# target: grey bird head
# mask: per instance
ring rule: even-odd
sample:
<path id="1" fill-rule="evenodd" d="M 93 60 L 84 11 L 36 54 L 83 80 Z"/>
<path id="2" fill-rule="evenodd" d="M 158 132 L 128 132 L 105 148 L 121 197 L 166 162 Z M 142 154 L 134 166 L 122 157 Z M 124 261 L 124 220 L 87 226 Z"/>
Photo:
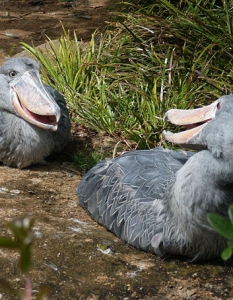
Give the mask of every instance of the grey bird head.
<path id="1" fill-rule="evenodd" d="M 28 58 L 14 58 L 4 63 L 0 68 L 1 89 L 0 105 L 1 109 L 17 115 L 17 116 L 38 127 L 48 130 L 56 131 L 58 127 L 58 123 L 61 116 L 61 112 L 59 107 L 55 100 L 49 95 L 41 81 L 39 74 L 39 64 L 35 61 Z"/>
<path id="2" fill-rule="evenodd" d="M 167 112 L 164 117 L 164 121 L 168 121 L 176 125 L 186 126 L 187 130 L 174 134 L 168 131 L 163 131 L 163 137 L 168 141 L 173 143 L 182 145 L 182 146 L 194 149 L 208 149 L 217 157 L 230 155 L 233 144 L 233 137 L 232 133 L 233 127 L 233 119 L 232 115 L 233 111 L 233 95 L 227 95 L 221 97 L 210 105 L 204 107 L 191 110 L 187 110 L 172 109 Z"/>
<path id="3" fill-rule="evenodd" d="M 32 164 L 43 163 L 45 158 L 55 151 L 61 151 L 68 142 L 70 131 L 70 124 L 69 115 L 64 97 L 57 91 L 41 82 L 39 71 L 39 64 L 35 61 L 29 58 L 18 57 L 9 60 L 0 67 L 0 161 L 9 166 L 16 166 L 19 168 L 24 168 Z"/>

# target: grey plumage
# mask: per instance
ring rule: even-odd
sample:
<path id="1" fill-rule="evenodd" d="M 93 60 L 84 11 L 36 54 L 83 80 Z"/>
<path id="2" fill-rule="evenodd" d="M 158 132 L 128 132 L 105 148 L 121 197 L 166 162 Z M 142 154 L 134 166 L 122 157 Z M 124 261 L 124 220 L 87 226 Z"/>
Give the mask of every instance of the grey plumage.
<path id="1" fill-rule="evenodd" d="M 0 161 L 6 165 L 20 168 L 24 168 L 32 164 L 43 163 L 45 157 L 56 151 L 61 151 L 67 143 L 70 132 L 70 121 L 64 97 L 57 91 L 51 87 L 42 84 L 39 74 L 39 64 L 34 60 L 27 58 L 15 58 L 9 60 L 0 67 L 0 84 L 1 88 L 0 93 Z"/>
<path id="2" fill-rule="evenodd" d="M 204 109 L 213 112 L 198 124 L 196 118 L 191 129 L 174 135 L 169 132 L 164 132 L 164 137 L 194 148 L 198 147 L 204 149 L 197 153 L 189 151 L 175 151 L 159 148 L 148 150 L 140 150 L 128 152 L 116 158 L 100 162 L 86 174 L 77 189 L 80 205 L 99 223 L 130 244 L 142 250 L 149 251 L 160 256 L 175 255 L 182 255 L 193 261 L 218 257 L 226 245 L 226 240 L 215 232 L 208 223 L 206 216 L 208 212 L 215 212 L 227 217 L 228 206 L 233 203 L 233 136 L 232 132 L 233 124 L 233 95 L 222 97 Z M 181 111 L 171 110 L 165 115 L 165 119 L 170 120 L 175 124 Z M 203 119 L 203 110 L 199 110 L 200 115 Z"/>

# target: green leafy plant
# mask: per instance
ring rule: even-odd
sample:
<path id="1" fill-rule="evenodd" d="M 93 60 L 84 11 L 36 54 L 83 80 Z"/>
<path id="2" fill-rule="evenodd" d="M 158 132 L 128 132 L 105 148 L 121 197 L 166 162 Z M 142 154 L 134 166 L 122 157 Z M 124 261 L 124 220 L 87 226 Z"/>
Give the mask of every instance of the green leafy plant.
<path id="1" fill-rule="evenodd" d="M 98 131 L 103 130 L 112 134 L 115 130 L 115 118 L 111 106 L 108 102 L 108 85 L 106 81 L 105 70 L 100 63 L 100 59 L 103 49 L 102 39 L 95 33 L 94 33 L 90 42 L 83 44 L 79 42 L 75 33 L 71 37 L 69 31 L 68 33 L 63 26 L 63 35 L 59 40 L 58 48 L 53 41 L 48 37 L 48 49 L 45 53 L 25 43 L 21 43 L 23 47 L 39 60 L 42 66 L 42 72 L 43 80 L 48 84 L 54 87 L 64 94 L 68 102 L 70 110 L 75 113 L 74 119 L 77 121 L 84 120 L 87 125 Z M 94 41 L 98 38 L 99 42 L 97 45 Z M 76 116 L 80 117 L 78 120 Z"/>
<path id="2" fill-rule="evenodd" d="M 195 106 L 200 106 L 214 100 L 223 94 L 233 91 L 232 73 L 233 55 L 232 47 L 233 41 L 232 31 L 233 13 L 231 1 L 207 1 L 203 0 L 195 1 L 178 1 L 160 0 L 155 2 L 135 0 L 129 2 L 120 2 L 121 11 L 115 14 L 115 19 L 111 21 L 104 34 L 94 33 L 90 42 L 84 50 L 75 33 L 71 34 L 65 30 L 58 47 L 48 38 L 50 50 L 44 53 L 24 43 L 23 46 L 41 62 L 44 80 L 64 94 L 66 98 L 75 121 L 84 123 L 97 131 L 105 131 L 110 134 L 119 133 L 124 137 L 134 140 L 140 149 L 153 147 L 162 142 L 161 132 L 163 128 L 162 117 L 168 109 L 177 107 L 186 109 Z"/>
<path id="3" fill-rule="evenodd" d="M 213 213 L 208 213 L 207 216 L 208 220 L 210 224 L 214 229 L 217 232 L 224 237 L 229 240 L 227 243 L 227 247 L 222 251 L 221 257 L 223 260 L 227 260 L 232 256 L 233 252 L 233 205 L 231 205 L 228 210 L 229 220 L 220 215 Z"/>
<path id="4" fill-rule="evenodd" d="M 16 250 L 20 253 L 19 267 L 22 273 L 26 275 L 26 280 L 24 292 L 22 293 L 12 287 L 12 286 L 8 281 L 4 279 L 0 279 L 0 286 L 7 292 L 14 295 L 19 299 L 24 300 L 32 300 L 32 284 L 31 279 L 29 275 L 29 271 L 31 266 L 31 249 L 32 247 L 34 234 L 33 233 L 33 227 L 34 221 L 28 217 L 24 217 L 22 218 L 18 218 L 13 221 L 8 223 L 8 227 L 13 235 L 13 239 L 10 238 L 0 237 L 0 247 Z M 47 299 L 46 296 L 49 288 L 45 287 L 40 289 L 36 299 L 39 300 L 43 300 Z"/>

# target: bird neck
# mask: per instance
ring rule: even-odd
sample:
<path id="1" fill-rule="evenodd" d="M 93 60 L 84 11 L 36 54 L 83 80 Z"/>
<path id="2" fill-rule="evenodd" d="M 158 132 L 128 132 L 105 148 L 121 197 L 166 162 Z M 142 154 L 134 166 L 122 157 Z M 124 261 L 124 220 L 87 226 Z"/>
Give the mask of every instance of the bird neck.
<path id="1" fill-rule="evenodd" d="M 201 209 L 201 214 L 206 216 L 206 213 L 212 211 L 223 211 L 226 215 L 228 206 L 233 202 L 233 161 L 227 161 L 220 157 L 219 158 L 213 157 L 212 153 L 206 149 L 196 154 L 188 160 L 182 168 L 177 172 L 175 182 L 170 191 L 170 197 L 172 204 L 176 207 L 185 207 L 186 212 L 188 211 L 192 214 L 197 210 Z"/>
<path id="2" fill-rule="evenodd" d="M 165 215 L 163 234 L 160 241 L 155 239 L 156 245 L 162 242 L 163 252 L 171 251 L 175 254 L 182 254 L 187 256 L 192 260 L 200 258 L 206 258 L 217 255 L 225 246 L 225 240 L 221 237 L 212 229 L 207 220 L 207 212 L 213 212 L 218 213 L 226 216 L 229 205 L 233 202 L 233 168 L 232 163 L 227 162 L 222 158 L 215 158 L 210 151 L 204 150 L 192 156 L 176 174 L 175 181 L 165 197 L 166 203 L 164 217 Z M 215 240 L 215 247 L 213 247 L 213 240 Z"/>

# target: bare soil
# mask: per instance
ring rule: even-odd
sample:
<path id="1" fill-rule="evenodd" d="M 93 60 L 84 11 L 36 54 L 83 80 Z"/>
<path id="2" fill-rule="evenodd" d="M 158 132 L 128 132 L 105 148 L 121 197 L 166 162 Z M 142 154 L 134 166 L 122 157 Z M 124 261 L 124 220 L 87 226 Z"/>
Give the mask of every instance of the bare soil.
<path id="1" fill-rule="evenodd" d="M 81 171 L 71 168 L 72 154 L 87 146 L 91 150 L 99 147 L 111 152 L 117 140 L 104 134 L 96 134 L 87 130 L 84 126 L 73 124 L 70 142 L 62 153 L 48 159 L 48 164 L 35 166 L 22 170 L 10 168 L 0 165 L 0 216 L 1 236 L 10 234 L 6 228 L 6 223 L 15 218 L 27 215 L 35 219 L 35 244 L 33 250 L 33 263 L 31 273 L 33 284 L 33 295 L 36 296 L 40 287 L 45 285 L 51 288 L 48 299 L 55 300 L 77 299 L 94 300 L 118 300 L 139 299 L 143 300 L 168 299 L 233 299 L 233 285 L 232 262 L 224 263 L 220 260 L 195 264 L 189 264 L 178 259 L 165 261 L 149 253 L 142 252 L 128 245 L 94 222 L 79 206 L 75 191 L 83 175 Z M 79 38 L 85 41 L 89 40 L 92 33 L 96 28 L 103 28 L 109 17 L 109 2 L 105 0 L 55 1 L 23 1 L 0 1 L 0 64 L 5 58 L 21 51 L 18 41 L 33 42 L 36 46 L 45 43 L 45 33 L 52 39 L 57 39 L 62 33 L 61 20 L 66 29 L 75 30 Z M 0 277 L 10 280 L 14 287 L 19 290 L 24 288 L 25 279 L 18 267 L 18 254 L 0 248 Z M 12 295 L 4 294 L 0 286 L 0 299 L 15 299 Z"/>
<path id="2" fill-rule="evenodd" d="M 62 24 L 68 30 L 72 32 L 75 31 L 79 39 L 85 41 L 90 40 L 91 35 L 97 28 L 102 29 L 105 25 L 105 21 L 109 20 L 109 11 L 107 7 L 108 0 L 82 0 L 78 1 L 72 0 L 68 1 L 34 0 L 26 0 L 22 1 L 16 0 L 0 0 L 0 64 L 3 62 L 5 57 L 14 55 L 22 50 L 18 42 L 23 41 L 36 46 L 43 44 L 46 40 L 46 34 L 51 39 L 56 39 L 60 37 L 62 33 Z"/>

